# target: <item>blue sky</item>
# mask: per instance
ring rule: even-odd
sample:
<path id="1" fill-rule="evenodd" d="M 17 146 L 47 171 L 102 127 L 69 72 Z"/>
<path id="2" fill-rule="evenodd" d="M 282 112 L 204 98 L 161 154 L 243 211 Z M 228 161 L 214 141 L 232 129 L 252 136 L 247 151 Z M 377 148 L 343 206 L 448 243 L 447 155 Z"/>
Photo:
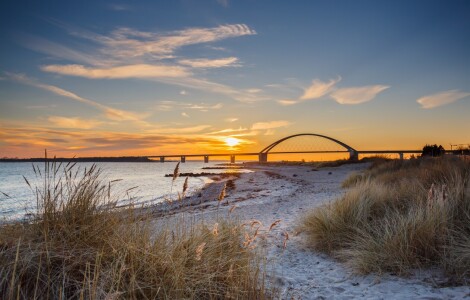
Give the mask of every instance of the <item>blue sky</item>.
<path id="1" fill-rule="evenodd" d="M 199 152 L 216 151 L 257 151 L 270 142 L 289 134 L 309 132 L 333 136 L 359 149 L 377 149 L 420 148 L 424 143 L 453 144 L 470 142 L 467 117 L 470 110 L 470 4 L 465 1 L 214 1 L 3 1 L 0 12 L 0 78 L 1 156 L 40 156 L 40 149 L 48 148 L 59 156 L 82 155 L 133 155 L 174 152 L 175 148 Z M 238 139 L 238 145 L 227 147 L 227 137 Z"/>

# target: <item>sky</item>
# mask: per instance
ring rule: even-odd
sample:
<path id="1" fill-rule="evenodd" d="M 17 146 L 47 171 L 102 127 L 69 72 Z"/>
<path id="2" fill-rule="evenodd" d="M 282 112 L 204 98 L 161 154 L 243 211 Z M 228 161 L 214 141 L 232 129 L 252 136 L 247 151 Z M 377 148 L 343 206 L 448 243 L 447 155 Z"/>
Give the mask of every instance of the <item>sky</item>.
<path id="1" fill-rule="evenodd" d="M 0 157 L 42 157 L 44 150 L 59 157 L 159 155 L 164 154 L 257 152 L 278 139 L 297 133 L 312 133 L 331 136 L 359 150 L 421 149 L 425 144 L 441 144 L 447 149 L 452 144 L 470 144 L 469 118 L 470 105 L 470 1 L 334 1 L 190 0 L 156 1 L 44 1 L 4 0 L 0 7 Z"/>

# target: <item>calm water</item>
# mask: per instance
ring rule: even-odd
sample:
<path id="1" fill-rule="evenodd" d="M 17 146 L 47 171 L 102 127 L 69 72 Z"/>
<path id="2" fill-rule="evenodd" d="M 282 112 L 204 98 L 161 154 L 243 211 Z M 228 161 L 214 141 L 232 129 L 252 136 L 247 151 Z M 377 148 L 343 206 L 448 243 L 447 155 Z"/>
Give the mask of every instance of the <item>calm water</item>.
<path id="1" fill-rule="evenodd" d="M 112 194 L 118 197 L 123 205 L 131 198 L 134 203 L 145 204 L 150 204 L 161 201 L 166 197 L 170 196 L 172 178 L 164 177 L 165 174 L 172 173 L 175 167 L 177 162 L 167 162 L 163 163 L 95 163 L 102 171 L 102 178 L 104 182 L 121 179 L 121 180 L 112 184 Z M 34 173 L 31 163 L 0 163 L 0 191 L 10 196 L 9 198 L 0 193 L 0 219 L 9 219 L 21 217 L 26 213 L 34 211 L 36 203 L 35 196 L 22 177 L 25 176 L 33 187 L 36 185 L 41 188 L 41 181 Z M 202 170 L 202 167 L 206 167 L 215 166 L 218 162 L 213 162 L 207 163 L 190 161 L 180 165 L 180 172 L 190 172 L 199 173 L 204 171 L 214 173 L 224 172 L 224 170 Z M 187 195 L 202 187 L 209 179 L 205 177 L 199 177 L 197 178 L 189 178 L 189 191 Z M 176 192 L 182 190 L 182 186 L 185 178 L 179 178 L 174 182 L 172 194 L 174 199 L 176 196 Z M 75 166 L 83 170 L 91 167 L 94 163 L 79 163 Z M 44 163 L 34 163 L 43 171 L 44 167 Z M 125 191 L 133 187 L 137 187 L 127 193 Z"/>

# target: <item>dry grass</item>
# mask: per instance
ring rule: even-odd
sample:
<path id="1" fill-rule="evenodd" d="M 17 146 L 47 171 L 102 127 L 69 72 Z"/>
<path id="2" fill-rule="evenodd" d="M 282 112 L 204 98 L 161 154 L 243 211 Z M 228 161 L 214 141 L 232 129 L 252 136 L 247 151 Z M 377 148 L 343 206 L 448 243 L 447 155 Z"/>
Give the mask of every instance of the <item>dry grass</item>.
<path id="1" fill-rule="evenodd" d="M 346 180 L 344 185 L 350 188 L 342 198 L 321 207 L 306 215 L 302 222 L 303 230 L 308 233 L 312 245 L 315 249 L 326 252 L 343 261 L 355 270 L 362 273 L 377 272 L 394 272 L 402 274 L 414 268 L 437 266 L 443 268 L 456 282 L 469 282 L 470 275 L 470 163 L 459 159 L 441 158 L 383 162 L 378 164 L 361 174 L 356 174 Z"/>
<path id="2" fill-rule="evenodd" d="M 100 172 L 94 167 L 82 172 L 70 165 L 62 167 L 53 163 L 46 163 L 45 172 L 41 173 L 42 186 L 33 188 L 37 193 L 38 210 L 30 219 L 0 225 L 0 299 L 225 299 L 259 299 L 270 298 L 266 291 L 263 264 L 256 252 L 243 246 L 245 227 L 234 221 L 220 221 L 215 231 L 212 226 L 186 220 L 168 222 L 162 221 L 157 229 L 152 224 L 152 220 L 138 209 L 130 208 L 118 210 L 110 192 L 111 186 L 100 181 Z"/>

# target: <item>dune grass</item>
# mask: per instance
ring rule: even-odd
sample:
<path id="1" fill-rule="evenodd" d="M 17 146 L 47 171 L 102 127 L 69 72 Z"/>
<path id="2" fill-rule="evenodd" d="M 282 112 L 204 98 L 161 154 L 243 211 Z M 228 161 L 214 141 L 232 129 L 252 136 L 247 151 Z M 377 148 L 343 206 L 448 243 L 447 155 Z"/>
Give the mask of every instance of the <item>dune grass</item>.
<path id="1" fill-rule="evenodd" d="M 254 250 L 243 245 L 243 240 L 246 233 L 244 227 L 234 220 L 223 220 L 215 224 L 198 223 L 193 220 L 160 221 L 157 229 L 151 215 L 138 208 L 116 209 L 117 203 L 111 193 L 111 185 L 100 180 L 100 171 L 95 167 L 82 171 L 71 165 L 62 166 L 47 162 L 43 171 L 36 169 L 43 183 L 38 187 L 31 186 L 37 197 L 37 211 L 27 220 L 11 222 L 0 225 L 0 299 L 226 299 L 260 299 L 271 298 L 265 283 L 265 273 L 260 255 Z"/>
<path id="2" fill-rule="evenodd" d="M 344 196 L 331 203 L 313 210 L 304 217 L 301 223 L 302 230 L 307 233 L 311 245 L 316 249 L 330 254 L 360 273 L 381 272 L 393 272 L 404 275 L 414 268 L 435 267 L 443 268 L 454 282 L 469 283 L 470 273 L 470 162 L 459 159 L 445 158 L 423 159 L 385 161 L 375 164 L 363 173 L 353 174 L 342 185 L 349 188 Z"/>

